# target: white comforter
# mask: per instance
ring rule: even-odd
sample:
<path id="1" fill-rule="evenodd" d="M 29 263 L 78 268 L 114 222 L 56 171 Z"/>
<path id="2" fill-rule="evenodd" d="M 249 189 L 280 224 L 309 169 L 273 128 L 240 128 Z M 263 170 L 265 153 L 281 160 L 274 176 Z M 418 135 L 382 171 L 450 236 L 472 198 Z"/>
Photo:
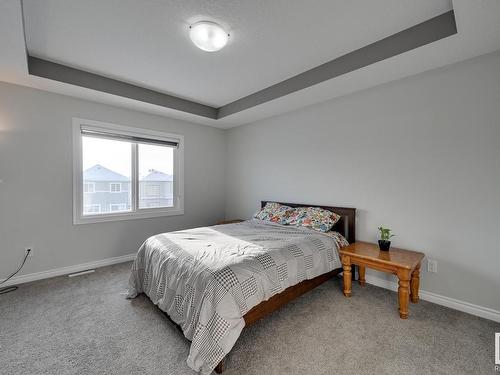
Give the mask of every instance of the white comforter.
<path id="1" fill-rule="evenodd" d="M 243 315 L 254 306 L 302 280 L 313 278 L 341 266 L 338 254 L 338 238 L 304 228 L 280 225 L 254 219 L 242 223 L 199 228 L 156 235 L 147 239 L 140 249 L 133 265 L 129 285 L 128 297 L 132 298 L 143 292 L 182 328 L 184 334 L 192 343 L 187 363 L 194 370 L 209 374 L 231 349 L 245 326 Z"/>

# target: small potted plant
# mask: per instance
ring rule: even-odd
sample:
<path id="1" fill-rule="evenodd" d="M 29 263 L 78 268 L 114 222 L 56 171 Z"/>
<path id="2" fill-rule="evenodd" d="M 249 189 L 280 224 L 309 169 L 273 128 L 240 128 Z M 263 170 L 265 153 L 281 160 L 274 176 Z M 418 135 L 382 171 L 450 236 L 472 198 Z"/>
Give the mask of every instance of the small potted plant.
<path id="1" fill-rule="evenodd" d="M 391 233 L 391 229 L 380 226 L 378 229 L 380 232 L 380 238 L 378 241 L 379 246 L 380 250 L 384 251 L 388 251 L 390 247 L 391 243 L 390 238 L 394 237 L 393 233 L 392 235 Z"/>

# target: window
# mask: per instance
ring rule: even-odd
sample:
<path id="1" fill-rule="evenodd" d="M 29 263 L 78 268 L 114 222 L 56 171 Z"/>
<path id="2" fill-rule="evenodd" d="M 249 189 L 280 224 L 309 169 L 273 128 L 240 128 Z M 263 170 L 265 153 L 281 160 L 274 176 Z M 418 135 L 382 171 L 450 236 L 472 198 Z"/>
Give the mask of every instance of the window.
<path id="1" fill-rule="evenodd" d="M 160 185 L 158 184 L 146 184 L 144 187 L 144 196 L 147 197 L 159 197 L 160 195 Z"/>
<path id="2" fill-rule="evenodd" d="M 101 206 L 98 204 L 91 204 L 89 205 L 85 205 L 84 210 L 85 212 L 92 213 L 100 213 L 101 211 Z"/>
<path id="3" fill-rule="evenodd" d="M 98 122 L 89 120 L 73 119 L 74 163 L 74 195 L 73 199 L 75 224 L 142 218 L 183 214 L 183 136 Z"/>
<path id="4" fill-rule="evenodd" d="M 110 189 L 109 191 L 113 193 L 120 193 L 121 191 L 121 187 L 122 187 L 121 183 L 110 183 Z"/>
<path id="5" fill-rule="evenodd" d="M 127 205 L 122 203 L 118 204 L 110 204 L 109 207 L 109 211 L 112 212 L 118 212 L 127 211 Z"/>
<path id="6" fill-rule="evenodd" d="M 156 145 L 140 144 L 138 148 L 138 162 L 140 175 L 139 182 L 139 208 L 161 208 L 172 207 L 174 203 L 172 187 L 174 176 L 169 171 L 171 170 L 168 165 L 173 158 L 174 149 L 163 147 Z M 155 161 L 164 161 L 160 164 Z"/>
<path id="7" fill-rule="evenodd" d="M 83 185 L 83 189 L 84 193 L 94 193 L 95 191 L 95 183 L 93 183 L 85 182 Z"/>

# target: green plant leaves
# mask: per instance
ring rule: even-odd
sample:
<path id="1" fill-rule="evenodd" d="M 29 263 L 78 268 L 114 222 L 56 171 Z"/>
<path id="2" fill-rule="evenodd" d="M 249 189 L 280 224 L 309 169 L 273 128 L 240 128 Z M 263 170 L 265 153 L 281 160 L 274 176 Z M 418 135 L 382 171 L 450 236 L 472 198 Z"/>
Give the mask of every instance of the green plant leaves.
<path id="1" fill-rule="evenodd" d="M 380 232 L 380 239 L 383 240 L 388 240 L 396 235 L 392 234 L 391 233 L 391 229 L 389 228 L 385 228 L 381 226 L 377 228 Z"/>

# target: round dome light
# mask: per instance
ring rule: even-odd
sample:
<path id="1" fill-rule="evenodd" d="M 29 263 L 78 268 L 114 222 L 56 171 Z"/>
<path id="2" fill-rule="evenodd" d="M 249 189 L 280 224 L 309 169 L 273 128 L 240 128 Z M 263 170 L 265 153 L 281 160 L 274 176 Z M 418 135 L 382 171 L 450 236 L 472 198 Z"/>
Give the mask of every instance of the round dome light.
<path id="1" fill-rule="evenodd" d="M 217 51 L 223 48 L 227 43 L 229 35 L 221 26 L 213 22 L 206 21 L 202 21 L 194 24 L 190 26 L 190 38 L 195 45 L 199 48 L 205 51 L 212 52 Z"/>

